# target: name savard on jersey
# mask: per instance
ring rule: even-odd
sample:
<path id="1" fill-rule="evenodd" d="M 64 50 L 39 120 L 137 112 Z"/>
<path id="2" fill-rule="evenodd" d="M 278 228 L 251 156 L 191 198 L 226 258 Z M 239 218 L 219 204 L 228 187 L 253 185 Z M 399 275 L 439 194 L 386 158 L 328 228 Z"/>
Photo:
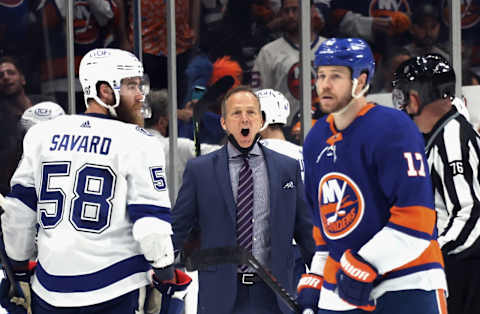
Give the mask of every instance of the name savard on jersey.
<path id="1" fill-rule="evenodd" d="M 51 145 L 49 148 L 50 151 L 72 151 L 88 153 L 92 153 L 104 155 L 108 155 L 112 141 L 112 139 L 108 137 L 102 137 L 94 135 L 92 136 L 86 135 L 64 134 L 54 134 L 51 139 Z"/>

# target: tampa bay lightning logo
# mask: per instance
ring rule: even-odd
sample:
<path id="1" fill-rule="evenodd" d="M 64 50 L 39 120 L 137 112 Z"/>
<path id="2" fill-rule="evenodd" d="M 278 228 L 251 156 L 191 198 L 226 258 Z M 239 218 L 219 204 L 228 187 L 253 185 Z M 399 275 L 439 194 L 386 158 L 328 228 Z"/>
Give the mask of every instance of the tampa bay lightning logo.
<path id="1" fill-rule="evenodd" d="M 143 128 L 142 128 L 138 126 L 137 125 L 135 129 L 141 133 L 148 136 L 153 136 L 152 133 L 149 132 Z"/>
<path id="2" fill-rule="evenodd" d="M 46 108 L 37 108 L 34 113 L 37 116 L 42 117 L 46 117 L 50 116 L 52 112 L 51 111 L 50 109 Z"/>

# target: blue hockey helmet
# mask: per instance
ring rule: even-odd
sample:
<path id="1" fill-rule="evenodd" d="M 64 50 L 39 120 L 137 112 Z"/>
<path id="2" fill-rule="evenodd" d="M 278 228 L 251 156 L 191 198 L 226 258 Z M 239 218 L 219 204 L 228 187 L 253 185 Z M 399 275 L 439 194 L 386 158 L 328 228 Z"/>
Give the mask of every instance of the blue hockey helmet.
<path id="1" fill-rule="evenodd" d="M 367 72 L 367 84 L 371 83 L 373 79 L 375 68 L 375 63 L 373 55 L 369 46 L 364 40 L 357 38 L 331 38 L 324 41 L 319 47 L 315 53 L 314 65 L 316 69 L 320 66 L 345 66 L 351 69 L 352 75 L 352 79 L 357 79 L 362 73 Z"/>

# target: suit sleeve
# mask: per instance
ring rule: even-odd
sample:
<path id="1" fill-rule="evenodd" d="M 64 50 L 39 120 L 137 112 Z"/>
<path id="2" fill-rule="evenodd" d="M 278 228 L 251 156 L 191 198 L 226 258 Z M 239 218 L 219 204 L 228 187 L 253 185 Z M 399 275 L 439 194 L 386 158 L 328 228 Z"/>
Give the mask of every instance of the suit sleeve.
<path id="1" fill-rule="evenodd" d="M 197 191 L 194 173 L 192 169 L 193 168 L 192 161 L 188 161 L 184 172 L 182 185 L 179 191 L 177 199 L 172 211 L 173 228 L 174 236 L 174 246 L 176 250 L 182 249 L 185 242 L 193 228 L 195 223 L 197 220 Z"/>
<path id="2" fill-rule="evenodd" d="M 312 215 L 305 201 L 304 186 L 303 181 L 301 176 L 300 165 L 297 161 L 296 164 L 297 198 L 296 196 L 297 203 L 296 205 L 297 209 L 296 213 L 295 232 L 294 237 L 297 243 L 300 245 L 303 257 L 307 265 L 311 265 L 312 258 L 315 252 L 315 244 L 312 233 L 313 229 L 312 220 Z"/>

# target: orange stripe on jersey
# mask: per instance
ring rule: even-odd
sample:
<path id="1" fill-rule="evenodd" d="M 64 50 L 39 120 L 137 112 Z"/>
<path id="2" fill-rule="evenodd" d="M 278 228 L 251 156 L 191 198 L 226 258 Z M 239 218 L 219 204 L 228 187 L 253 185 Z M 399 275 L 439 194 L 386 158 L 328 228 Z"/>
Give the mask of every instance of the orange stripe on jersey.
<path id="1" fill-rule="evenodd" d="M 319 246 L 326 245 L 326 242 L 323 237 L 321 231 L 318 227 L 314 226 L 313 229 L 313 236 L 316 246 Z"/>
<path id="2" fill-rule="evenodd" d="M 448 312 L 447 307 L 446 294 L 444 289 L 437 289 L 436 292 L 436 296 L 438 308 L 438 313 L 441 314 L 447 314 Z"/>
<path id="3" fill-rule="evenodd" d="M 338 132 L 334 124 L 334 117 L 331 113 L 326 119 L 326 120 L 329 124 L 330 129 L 333 134 L 339 133 Z"/>
<path id="4" fill-rule="evenodd" d="M 368 111 L 374 107 L 375 107 L 375 104 L 373 103 L 369 103 L 363 107 L 357 114 L 357 116 L 361 116 L 365 115 Z"/>
<path id="5" fill-rule="evenodd" d="M 437 263 L 444 267 L 444 263 L 442 254 L 438 243 L 436 240 L 432 240 L 427 248 L 419 257 L 408 263 L 398 268 L 394 269 L 390 272 L 384 275 L 387 277 L 389 273 L 393 273 L 397 271 L 407 269 L 412 267 L 424 265 L 426 264 Z"/>
<path id="6" fill-rule="evenodd" d="M 334 259 L 329 256 L 328 255 L 324 268 L 324 281 L 325 281 L 331 284 L 337 284 L 336 275 L 337 272 L 340 268 L 341 267 L 339 262 L 335 261 Z"/>
<path id="7" fill-rule="evenodd" d="M 426 207 L 421 206 L 417 206 L 401 207 L 393 206 L 390 210 L 391 213 L 390 222 L 403 227 L 417 231 L 429 234 L 431 235 L 433 233 L 436 221 L 436 213 L 433 209 Z"/>
<path id="8" fill-rule="evenodd" d="M 341 132 L 338 132 L 334 124 L 334 118 L 332 114 L 330 114 L 327 118 L 326 120 L 329 124 L 330 129 L 333 134 L 328 138 L 326 142 L 330 145 L 334 145 L 337 142 L 342 140 L 343 138 L 343 136 Z"/>
<path id="9" fill-rule="evenodd" d="M 326 142 L 330 145 L 334 145 L 337 142 L 342 140 L 343 138 L 343 137 L 342 133 L 335 133 L 335 134 L 329 137 Z"/>

